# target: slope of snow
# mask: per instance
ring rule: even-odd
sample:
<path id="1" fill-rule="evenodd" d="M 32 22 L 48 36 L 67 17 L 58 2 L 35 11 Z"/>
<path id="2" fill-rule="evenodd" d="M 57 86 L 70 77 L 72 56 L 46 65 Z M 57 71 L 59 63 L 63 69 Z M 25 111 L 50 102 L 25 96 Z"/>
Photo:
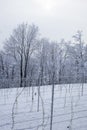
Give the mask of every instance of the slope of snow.
<path id="1" fill-rule="evenodd" d="M 32 88 L 19 88 L 4 89 L 0 89 L 0 130 L 50 130 L 50 122 L 51 98 L 51 94 L 52 86 L 42 86 L 41 89 L 40 102 L 40 106 L 39 111 L 37 111 L 38 101 L 38 91 L 37 93 L 38 88 L 36 87 L 33 88 L 33 102 L 32 99 Z M 53 130 L 70 130 L 70 126 L 71 126 L 71 130 L 87 130 L 87 84 L 84 84 L 83 89 L 84 87 L 83 96 L 82 95 L 82 84 L 75 84 L 67 85 L 69 84 L 65 85 L 55 85 L 55 89 L 54 106 L 53 128 Z M 15 100 L 17 96 L 21 91 L 22 93 L 21 94 L 16 101 L 15 103 Z"/>

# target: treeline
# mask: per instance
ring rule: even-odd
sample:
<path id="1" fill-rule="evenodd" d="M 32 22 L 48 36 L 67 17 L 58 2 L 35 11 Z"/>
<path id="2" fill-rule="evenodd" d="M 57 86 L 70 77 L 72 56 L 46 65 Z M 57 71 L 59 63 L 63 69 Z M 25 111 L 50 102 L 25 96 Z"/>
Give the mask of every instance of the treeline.
<path id="1" fill-rule="evenodd" d="M 52 84 L 53 70 L 55 74 L 54 78 L 54 82 L 55 84 L 72 83 L 82 83 L 87 82 L 87 46 L 85 42 L 84 43 L 82 33 L 81 31 L 77 31 L 77 33 L 73 36 L 72 41 L 66 42 L 64 39 L 59 42 L 51 41 L 45 38 L 40 38 L 39 35 L 38 27 L 34 25 L 22 24 L 17 26 L 17 28 L 13 30 L 13 32 L 8 39 L 8 40 L 5 41 L 3 51 L 0 51 L 0 88 L 7 87 L 20 87 L 33 86 L 44 85 L 48 85 Z"/>

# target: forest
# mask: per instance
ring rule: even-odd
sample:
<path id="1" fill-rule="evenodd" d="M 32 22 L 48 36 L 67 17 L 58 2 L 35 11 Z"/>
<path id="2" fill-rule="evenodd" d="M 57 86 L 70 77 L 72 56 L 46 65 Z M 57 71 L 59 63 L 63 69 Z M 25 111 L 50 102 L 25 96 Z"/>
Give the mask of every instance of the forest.
<path id="1" fill-rule="evenodd" d="M 57 84 L 79 83 L 86 83 L 87 81 L 87 45 L 85 41 L 84 40 L 84 36 L 82 31 L 77 31 L 72 37 L 72 41 L 67 41 L 63 38 L 60 42 L 54 41 L 52 41 L 47 38 L 42 38 L 40 35 L 38 27 L 33 24 L 30 25 L 23 23 L 19 25 L 13 31 L 9 38 L 5 40 L 2 51 L 1 49 L 0 52 L 0 88 L 17 87 L 21 87 L 26 86 L 24 87 L 32 86 L 36 86 L 41 85 L 39 86 L 46 85 L 51 85 L 52 83 L 53 73 L 54 71 L 54 83 Z"/>

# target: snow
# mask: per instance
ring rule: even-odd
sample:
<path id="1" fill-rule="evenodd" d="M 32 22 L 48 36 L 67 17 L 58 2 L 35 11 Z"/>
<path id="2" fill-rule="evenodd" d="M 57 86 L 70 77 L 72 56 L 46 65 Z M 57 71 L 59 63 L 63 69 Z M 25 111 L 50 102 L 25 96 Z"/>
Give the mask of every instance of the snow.
<path id="1" fill-rule="evenodd" d="M 51 98 L 51 94 L 52 87 L 51 85 L 47 86 L 41 86 L 41 92 L 40 105 L 40 109 L 38 112 L 37 109 L 38 102 L 37 101 L 38 97 L 37 90 L 38 90 L 37 87 L 34 87 L 33 89 L 34 91 L 33 93 L 34 99 L 32 103 L 32 86 L 31 88 L 26 88 L 25 87 L 23 91 L 22 90 L 24 88 L 13 88 L 5 89 L 0 89 L 0 130 L 50 130 L 50 124 Z M 64 85 L 55 85 L 55 89 L 54 106 L 53 128 L 53 130 L 70 130 L 70 123 L 72 127 L 72 130 L 87 130 L 87 84 L 84 84 L 84 88 L 83 95 L 82 94 L 82 84 L 70 84 L 72 85 L 66 84 L 62 84 Z M 16 97 L 21 91 L 23 92 L 21 94 L 18 98 L 18 100 L 16 101 L 14 109 L 13 109 L 13 105 Z M 13 115 L 12 113 L 12 109 L 13 111 Z"/>

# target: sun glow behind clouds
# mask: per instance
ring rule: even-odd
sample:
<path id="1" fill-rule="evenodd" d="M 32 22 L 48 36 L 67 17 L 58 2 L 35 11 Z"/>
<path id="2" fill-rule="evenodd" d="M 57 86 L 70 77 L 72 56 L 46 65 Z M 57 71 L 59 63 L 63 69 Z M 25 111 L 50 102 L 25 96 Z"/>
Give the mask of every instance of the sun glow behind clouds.
<path id="1" fill-rule="evenodd" d="M 48 13 L 49 11 L 50 13 L 56 8 L 60 8 L 66 4 L 66 1 L 64 0 L 37 0 L 37 2 L 42 9 L 46 12 Z"/>
<path id="2" fill-rule="evenodd" d="M 50 11 L 54 8 L 55 8 L 56 5 L 55 0 L 50 0 L 52 1 L 48 0 L 45 2 L 44 2 L 43 6 L 46 11 Z"/>

